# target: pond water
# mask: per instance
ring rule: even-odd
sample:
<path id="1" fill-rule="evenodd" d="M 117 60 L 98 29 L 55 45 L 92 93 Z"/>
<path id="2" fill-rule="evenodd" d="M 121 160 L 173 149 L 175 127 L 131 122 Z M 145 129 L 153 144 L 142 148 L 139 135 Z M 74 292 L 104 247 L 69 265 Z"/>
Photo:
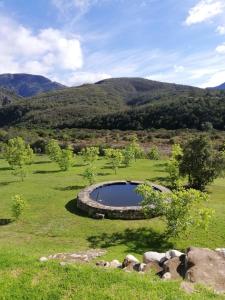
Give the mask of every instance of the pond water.
<path id="1" fill-rule="evenodd" d="M 92 199 L 98 202 L 103 205 L 110 206 L 114 206 L 118 207 L 125 206 L 140 206 L 142 199 L 142 197 L 136 193 L 135 189 L 137 188 L 138 184 L 130 183 L 117 183 L 119 184 L 114 184 L 106 185 L 99 187 L 92 191 L 90 195 Z"/>

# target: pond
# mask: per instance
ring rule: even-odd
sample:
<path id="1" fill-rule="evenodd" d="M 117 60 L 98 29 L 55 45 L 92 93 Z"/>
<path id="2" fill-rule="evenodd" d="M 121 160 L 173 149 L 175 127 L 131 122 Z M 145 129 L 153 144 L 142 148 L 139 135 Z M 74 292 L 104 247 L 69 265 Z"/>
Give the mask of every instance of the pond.
<path id="1" fill-rule="evenodd" d="M 118 183 L 116 184 L 104 185 L 97 188 L 93 190 L 90 194 L 91 199 L 103 205 L 110 206 L 120 207 L 121 206 L 125 207 L 126 206 L 137 206 L 141 205 L 142 197 L 136 193 L 136 189 L 138 185 L 139 184 L 131 183 Z"/>

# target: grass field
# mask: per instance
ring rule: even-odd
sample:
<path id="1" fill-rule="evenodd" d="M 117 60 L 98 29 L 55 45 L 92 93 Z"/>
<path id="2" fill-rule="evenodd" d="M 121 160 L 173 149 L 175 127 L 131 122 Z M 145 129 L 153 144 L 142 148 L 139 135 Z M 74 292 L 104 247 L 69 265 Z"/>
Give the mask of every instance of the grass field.
<path id="1" fill-rule="evenodd" d="M 73 252 L 90 248 L 107 248 L 105 259 L 118 259 L 122 260 L 127 253 L 131 253 L 139 257 L 147 250 L 161 251 L 176 248 L 182 250 L 191 245 L 214 248 L 225 246 L 225 179 L 219 179 L 209 188 L 210 198 L 208 205 L 216 210 L 216 215 L 208 232 L 199 230 L 184 239 L 164 241 L 161 236 L 164 230 L 163 223 L 158 219 L 135 221 L 111 220 L 96 220 L 88 218 L 76 209 L 76 195 L 86 184 L 82 176 L 84 168 L 78 158 L 74 167 L 69 172 L 59 172 L 58 168 L 54 163 L 50 163 L 46 156 L 39 156 L 33 165 L 29 166 L 28 177 L 21 183 L 12 173 L 5 161 L 0 160 L 0 219 L 6 219 L 11 217 L 11 197 L 16 194 L 22 194 L 29 204 L 23 218 L 19 221 L 0 227 L 0 299 L 121 299 L 225 299 L 202 289 L 192 296 L 187 295 L 180 290 L 178 282 L 162 282 L 150 275 L 142 276 L 138 274 L 130 274 L 119 271 L 102 270 L 92 266 L 79 265 L 67 267 L 62 267 L 53 261 L 43 265 L 38 262 L 38 258 L 59 252 Z M 119 169 L 118 174 L 114 175 L 112 170 L 108 168 L 104 159 L 100 159 L 96 164 L 98 173 L 97 181 L 101 181 L 117 179 L 135 179 L 161 182 L 165 175 L 163 171 L 164 161 L 138 160 L 132 167 Z"/>

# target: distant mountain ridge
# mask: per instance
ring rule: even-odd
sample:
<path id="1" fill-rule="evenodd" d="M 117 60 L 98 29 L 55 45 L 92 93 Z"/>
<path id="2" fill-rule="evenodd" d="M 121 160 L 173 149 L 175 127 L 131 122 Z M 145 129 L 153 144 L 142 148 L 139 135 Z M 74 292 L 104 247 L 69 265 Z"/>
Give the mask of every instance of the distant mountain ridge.
<path id="1" fill-rule="evenodd" d="M 225 90 L 225 82 L 223 83 L 222 84 L 215 87 L 212 87 L 208 89 L 221 90 Z"/>
<path id="2" fill-rule="evenodd" d="M 58 90 L 66 87 L 60 83 L 54 82 L 45 77 L 40 75 L 35 75 L 22 73 L 18 73 L 16 74 L 1 74 L 0 77 L 0 87 L 4 88 L 8 90 L 12 91 L 19 96 L 25 97 L 29 97 L 37 95 L 41 93 L 49 92 L 54 90 Z"/>
<path id="3" fill-rule="evenodd" d="M 0 109 L 0 127 L 7 126 L 24 126 L 27 128 L 80 128 L 103 129 L 138 130 L 156 128 L 176 129 L 183 128 L 194 128 L 199 129 L 212 127 L 221 130 L 225 130 L 225 92 L 217 90 L 203 89 L 195 87 L 161 82 L 140 78 L 111 78 L 96 83 L 50 91 L 46 93 L 42 93 L 28 98 L 19 97 L 8 103 L 4 103 Z"/>

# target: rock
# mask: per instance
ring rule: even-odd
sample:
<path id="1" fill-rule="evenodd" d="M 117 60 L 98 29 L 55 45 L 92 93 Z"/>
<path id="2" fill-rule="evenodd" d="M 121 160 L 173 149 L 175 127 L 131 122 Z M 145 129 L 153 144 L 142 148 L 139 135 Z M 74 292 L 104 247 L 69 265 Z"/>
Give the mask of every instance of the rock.
<path id="1" fill-rule="evenodd" d="M 156 276 L 157 275 L 161 276 L 163 272 L 163 268 L 161 267 L 157 261 L 153 261 L 148 263 L 145 265 L 144 271 L 145 273 L 149 272 L 153 272 Z"/>
<path id="2" fill-rule="evenodd" d="M 185 254 L 177 250 L 170 250 L 166 252 L 165 255 L 167 259 L 170 259 L 176 257 L 180 257 L 180 256 Z"/>
<path id="3" fill-rule="evenodd" d="M 135 263 L 135 264 L 139 263 L 139 260 L 135 257 L 134 256 L 129 254 L 130 255 L 127 255 L 123 262 L 122 266 L 123 268 L 127 267 L 130 263 Z"/>
<path id="4" fill-rule="evenodd" d="M 93 216 L 93 218 L 98 219 L 104 219 L 105 217 L 105 215 L 100 213 L 95 213 Z"/>
<path id="5" fill-rule="evenodd" d="M 96 266 L 105 267 L 110 267 L 110 263 L 106 261 L 99 261 L 101 262 L 97 262 L 96 265 Z"/>
<path id="6" fill-rule="evenodd" d="M 135 270 L 137 271 L 138 269 L 138 265 L 137 267 L 138 264 L 134 262 L 130 262 L 126 265 L 127 266 L 122 269 L 127 272 L 131 272 Z"/>
<path id="7" fill-rule="evenodd" d="M 110 267 L 113 268 L 122 268 L 122 262 L 121 264 L 118 260 L 114 260 L 110 262 Z"/>
<path id="8" fill-rule="evenodd" d="M 185 277 L 186 269 L 185 263 L 186 259 L 185 260 L 185 255 L 183 255 L 179 257 L 175 257 L 168 260 L 164 262 L 163 267 L 165 273 L 168 273 L 168 271 L 171 275 L 171 279 L 178 279 L 183 278 Z"/>
<path id="9" fill-rule="evenodd" d="M 140 263 L 139 265 L 138 272 L 144 272 L 145 268 L 146 268 L 146 264 L 144 263 Z"/>
<path id="10" fill-rule="evenodd" d="M 148 263 L 154 261 L 160 262 L 161 263 L 166 260 L 166 258 L 165 253 L 161 253 L 150 251 L 145 253 L 144 252 L 143 258 L 143 262 L 147 264 Z"/>
<path id="11" fill-rule="evenodd" d="M 68 264 L 65 262 L 60 262 L 61 267 L 62 266 L 66 266 Z"/>
<path id="12" fill-rule="evenodd" d="M 167 272 L 163 274 L 162 279 L 165 280 L 170 280 L 171 278 L 171 273 L 169 272 Z"/>
<path id="13" fill-rule="evenodd" d="M 194 283 L 204 284 L 208 287 L 212 287 L 216 292 L 225 292 L 225 258 L 222 253 L 205 248 L 196 248 L 192 247 L 187 250 L 187 265 L 188 269 L 186 273 L 186 279 L 191 282 Z"/>
<path id="14" fill-rule="evenodd" d="M 48 260 L 48 258 L 46 257 L 42 257 L 38 260 L 41 262 L 47 262 Z"/>
<path id="15" fill-rule="evenodd" d="M 222 254 L 223 254 L 224 258 L 225 256 L 225 248 L 217 248 L 214 250 Z"/>

